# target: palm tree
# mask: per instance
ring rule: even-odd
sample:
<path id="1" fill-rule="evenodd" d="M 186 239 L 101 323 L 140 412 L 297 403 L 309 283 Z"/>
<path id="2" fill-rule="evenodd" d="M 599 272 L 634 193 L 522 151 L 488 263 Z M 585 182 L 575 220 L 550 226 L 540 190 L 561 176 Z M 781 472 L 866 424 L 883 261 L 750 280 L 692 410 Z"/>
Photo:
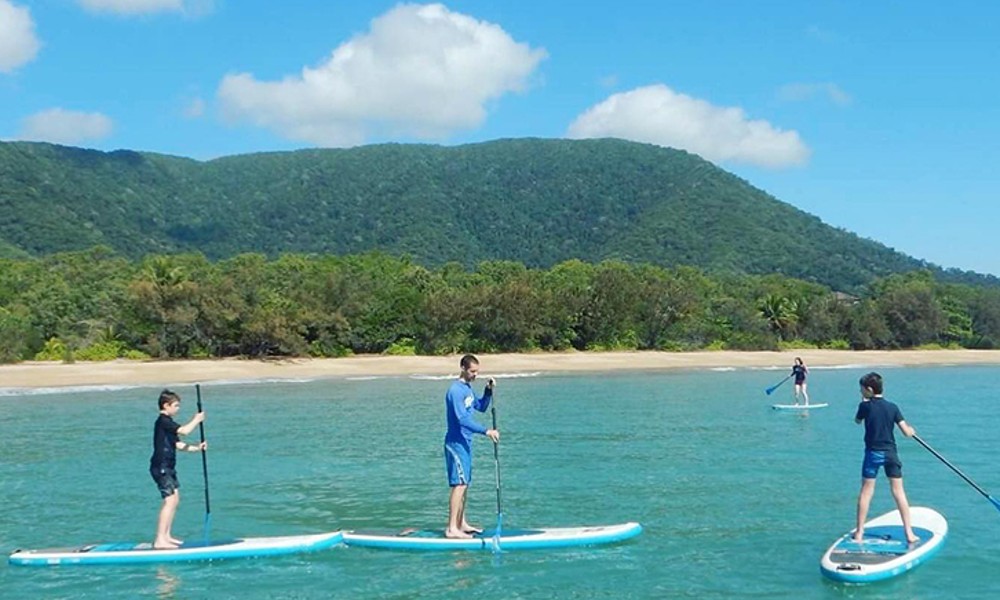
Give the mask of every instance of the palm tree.
<path id="1" fill-rule="evenodd" d="M 797 307 L 797 302 L 786 297 L 775 294 L 769 294 L 759 301 L 758 308 L 771 329 L 783 340 L 788 339 L 791 331 L 798 322 Z"/>

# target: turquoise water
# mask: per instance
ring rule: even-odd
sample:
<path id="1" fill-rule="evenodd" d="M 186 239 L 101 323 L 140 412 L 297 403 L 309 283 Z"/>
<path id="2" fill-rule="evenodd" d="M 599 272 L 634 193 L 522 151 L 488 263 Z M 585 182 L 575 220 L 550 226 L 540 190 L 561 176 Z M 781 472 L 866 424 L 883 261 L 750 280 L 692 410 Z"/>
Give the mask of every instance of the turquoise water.
<path id="1" fill-rule="evenodd" d="M 1000 511 L 915 442 L 899 439 L 910 502 L 933 507 L 947 516 L 952 530 L 941 554 L 917 570 L 887 582 L 858 587 L 829 582 L 819 574 L 818 559 L 833 540 L 852 526 L 863 443 L 862 428 L 853 424 L 860 368 L 811 370 L 812 400 L 832 405 L 804 416 L 771 411 L 769 403 L 791 399 L 788 383 L 768 398 L 762 390 L 780 380 L 785 371 L 756 370 L 521 376 L 497 374 L 505 521 L 508 527 L 570 526 L 640 521 L 646 530 L 640 537 L 618 545 L 553 551 L 424 553 L 338 547 L 321 553 L 275 558 L 159 566 L 31 568 L 0 566 L 0 598 L 363 598 L 462 597 L 487 594 L 499 598 L 1000 598 Z M 443 395 L 449 380 L 402 378 L 204 385 L 213 534 L 220 537 L 286 535 L 338 529 L 432 527 L 445 524 L 447 491 L 442 465 Z M 98 541 L 148 540 L 153 530 L 160 499 L 147 472 L 157 388 L 0 396 L 0 551 Z M 884 368 L 888 393 L 925 440 L 995 496 L 1000 494 L 1000 475 L 995 462 L 998 415 L 995 388 L 1000 369 L 983 367 Z M 178 456 L 183 495 L 173 532 L 183 538 L 203 535 L 204 507 L 201 461 L 195 453 Z M 469 509 L 471 520 L 490 526 L 495 518 L 492 450 L 481 438 L 477 443 Z M 893 508 L 886 481 L 879 480 L 871 516 Z M 180 418 L 189 418 L 195 407 L 193 386 L 177 387 L 185 399 Z"/>

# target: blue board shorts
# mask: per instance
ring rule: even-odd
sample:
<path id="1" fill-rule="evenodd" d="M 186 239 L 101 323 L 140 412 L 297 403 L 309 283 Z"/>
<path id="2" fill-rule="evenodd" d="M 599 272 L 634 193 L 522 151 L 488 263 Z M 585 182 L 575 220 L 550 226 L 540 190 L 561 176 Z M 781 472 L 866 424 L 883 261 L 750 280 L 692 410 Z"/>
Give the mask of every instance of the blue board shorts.
<path id="1" fill-rule="evenodd" d="M 866 449 L 862 467 L 862 478 L 867 479 L 875 479 L 878 473 L 879 468 L 883 467 L 888 478 L 902 478 L 902 465 L 895 450 L 874 451 Z"/>
<path id="2" fill-rule="evenodd" d="M 445 465 L 450 486 L 467 485 L 471 483 L 472 466 L 471 453 L 469 450 L 462 446 L 457 445 L 445 444 L 444 449 Z"/>
<path id="3" fill-rule="evenodd" d="M 155 467 L 150 467 L 150 473 L 160 493 L 162 498 L 166 498 L 174 494 L 179 488 L 179 483 L 175 469 Z"/>

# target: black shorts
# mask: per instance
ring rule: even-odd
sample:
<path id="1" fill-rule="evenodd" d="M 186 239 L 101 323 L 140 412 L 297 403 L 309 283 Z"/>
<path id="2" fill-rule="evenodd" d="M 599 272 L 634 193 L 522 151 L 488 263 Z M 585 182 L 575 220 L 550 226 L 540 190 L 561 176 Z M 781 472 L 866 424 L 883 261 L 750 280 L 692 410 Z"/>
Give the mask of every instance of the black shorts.
<path id="1" fill-rule="evenodd" d="M 174 494 L 179 488 L 179 483 L 175 469 L 170 468 L 150 467 L 150 473 L 160 492 L 162 498 L 166 498 Z"/>

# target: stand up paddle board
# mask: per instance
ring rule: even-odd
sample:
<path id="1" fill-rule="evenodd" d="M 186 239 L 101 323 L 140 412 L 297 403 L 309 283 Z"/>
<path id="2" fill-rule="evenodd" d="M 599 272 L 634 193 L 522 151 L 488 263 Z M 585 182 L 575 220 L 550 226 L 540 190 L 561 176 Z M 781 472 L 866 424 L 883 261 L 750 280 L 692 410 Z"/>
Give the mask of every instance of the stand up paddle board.
<path id="1" fill-rule="evenodd" d="M 640 535 L 642 528 L 639 523 L 630 522 L 623 524 L 587 527 L 523 529 L 503 529 L 499 538 L 500 550 L 551 548 L 603 544 L 621 541 Z M 494 530 L 487 530 L 469 539 L 446 539 L 442 530 L 429 530 L 407 529 L 400 531 L 349 531 L 344 533 L 344 542 L 349 546 L 356 546 L 412 550 L 493 550 Z"/>
<path id="2" fill-rule="evenodd" d="M 17 550 L 10 555 L 8 564 L 23 566 L 87 565 L 108 564 L 126 564 L 192 561 L 271 556 L 321 550 L 332 547 L 343 540 L 343 532 L 337 531 L 320 534 L 278 537 L 247 538 L 215 541 L 189 541 L 175 549 L 153 549 L 151 543 L 112 543 L 92 544 L 75 547 L 29 550 Z"/>
<path id="3" fill-rule="evenodd" d="M 910 570 L 935 555 L 942 545 L 948 533 L 948 523 L 941 514 L 927 507 L 911 507 L 911 526 L 920 540 L 912 545 L 907 543 L 901 520 L 898 511 L 892 511 L 865 523 L 864 540 L 860 543 L 853 541 L 853 530 L 839 539 L 826 551 L 821 560 L 821 572 L 829 578 L 839 581 L 858 583 L 873 582 L 897 576 Z"/>
<path id="4" fill-rule="evenodd" d="M 800 411 L 812 409 L 826 408 L 830 405 L 827 403 L 815 403 L 811 404 L 774 404 L 770 407 L 775 410 L 788 411 Z"/>

